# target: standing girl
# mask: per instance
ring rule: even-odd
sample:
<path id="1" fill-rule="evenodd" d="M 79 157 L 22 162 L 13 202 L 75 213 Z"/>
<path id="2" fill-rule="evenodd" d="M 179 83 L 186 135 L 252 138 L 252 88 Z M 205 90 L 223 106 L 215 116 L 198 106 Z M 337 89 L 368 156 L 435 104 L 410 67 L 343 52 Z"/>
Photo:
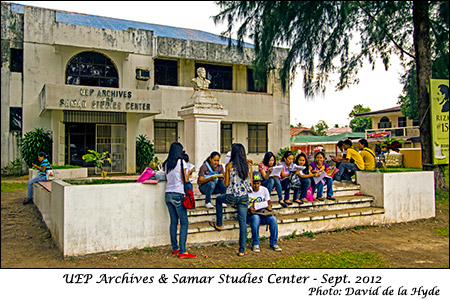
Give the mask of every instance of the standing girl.
<path id="1" fill-rule="evenodd" d="M 303 204 L 306 200 L 307 191 L 312 183 L 312 177 L 316 177 L 320 175 L 316 172 L 312 172 L 308 162 L 307 157 L 305 153 L 301 153 L 297 155 L 295 162 L 298 166 L 304 166 L 306 169 L 296 171 L 295 175 L 300 177 L 300 189 L 294 189 L 294 202 L 299 204 L 299 205 Z M 298 198 L 300 193 L 300 199 Z"/>
<path id="2" fill-rule="evenodd" d="M 270 194 L 272 192 L 274 185 L 279 198 L 277 199 L 282 200 L 282 189 L 281 182 L 279 177 L 270 177 L 271 171 L 272 173 L 273 168 L 276 164 L 276 159 L 273 153 L 271 152 L 267 152 L 259 166 L 259 171 L 264 179 L 261 185 L 267 188 Z"/>
<path id="3" fill-rule="evenodd" d="M 326 177 L 324 177 L 323 180 L 319 181 L 316 185 L 313 179 L 312 184 L 313 194 L 316 188 L 317 188 L 317 200 L 322 201 L 324 200 L 323 195 L 324 184 L 323 182 L 324 180 L 327 187 L 327 199 L 332 200 L 336 200 L 333 196 L 333 182 L 332 178 Z M 325 158 L 325 154 L 322 152 L 317 152 L 314 157 L 315 161 L 310 164 L 312 172 L 316 172 L 320 175 L 321 172 L 326 170 L 329 167 L 327 163 L 324 162 Z"/>
<path id="4" fill-rule="evenodd" d="M 216 222 L 210 221 L 209 224 L 217 230 L 222 231 L 223 216 L 222 205 L 225 202 L 231 205 L 236 205 L 237 209 L 239 226 L 239 249 L 238 256 L 243 256 L 247 254 L 245 250 L 247 231 L 247 226 L 246 222 L 249 199 L 248 194 L 253 192 L 252 187 L 252 178 L 251 174 L 252 168 L 248 163 L 246 157 L 244 145 L 235 142 L 232 146 L 230 162 L 226 165 L 225 172 L 225 178 L 224 183 L 227 187 L 226 194 L 222 194 L 216 197 Z"/>
<path id="5" fill-rule="evenodd" d="M 290 151 L 286 151 L 283 156 L 280 163 L 277 165 L 280 165 L 284 167 L 281 171 L 281 182 L 282 190 L 284 190 L 284 200 L 279 200 L 280 205 L 286 209 L 287 205 L 292 205 L 292 203 L 289 199 L 290 190 L 289 187 L 289 178 L 290 172 L 289 170 L 294 159 L 294 154 Z"/>
<path id="6" fill-rule="evenodd" d="M 183 204 L 183 200 L 185 195 L 183 181 L 188 181 L 186 174 L 186 169 L 183 162 L 183 147 L 178 141 L 171 144 L 168 157 L 163 164 L 163 168 L 166 175 L 167 185 L 166 184 L 165 200 L 168 208 L 170 219 L 170 236 L 172 248 L 172 254 L 176 255 L 180 258 L 195 258 L 196 256 L 186 251 L 186 245 L 188 230 L 188 222 L 187 211 Z M 178 219 L 180 223 L 180 232 L 179 245 L 177 239 L 177 233 Z M 186 178 L 183 180 L 182 176 Z"/>

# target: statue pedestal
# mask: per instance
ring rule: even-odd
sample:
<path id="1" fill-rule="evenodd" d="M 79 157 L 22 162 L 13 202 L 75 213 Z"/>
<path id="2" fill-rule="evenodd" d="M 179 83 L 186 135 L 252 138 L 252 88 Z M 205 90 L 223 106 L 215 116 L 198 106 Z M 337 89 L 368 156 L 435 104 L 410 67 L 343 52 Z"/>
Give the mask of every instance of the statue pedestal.
<path id="1" fill-rule="evenodd" d="M 197 171 L 206 158 L 214 151 L 220 152 L 220 142 L 221 120 L 228 115 L 228 111 L 221 106 L 217 101 L 212 102 L 204 101 L 199 101 L 193 97 L 190 99 L 194 101 L 182 107 L 178 114 L 184 121 L 184 134 L 185 138 L 184 147 L 187 153 L 190 157 L 190 163 L 195 164 Z"/>

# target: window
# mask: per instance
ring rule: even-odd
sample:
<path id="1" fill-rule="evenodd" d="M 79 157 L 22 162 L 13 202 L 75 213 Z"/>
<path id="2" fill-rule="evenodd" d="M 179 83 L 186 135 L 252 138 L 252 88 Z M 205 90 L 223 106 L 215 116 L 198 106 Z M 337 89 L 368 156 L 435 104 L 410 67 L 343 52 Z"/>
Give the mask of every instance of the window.
<path id="1" fill-rule="evenodd" d="M 68 64 L 66 70 L 66 84 L 73 85 L 95 86 L 117 88 L 119 87 L 118 74 L 117 70 L 112 61 L 101 53 L 93 52 L 82 52 L 73 58 Z"/>
<path id="2" fill-rule="evenodd" d="M 401 116 L 399 117 L 398 118 L 398 127 L 406 127 L 407 125 L 407 118 L 405 116 Z"/>
<path id="3" fill-rule="evenodd" d="M 256 92 L 267 93 L 267 82 L 264 82 L 263 86 L 258 89 L 255 88 L 254 76 L 253 75 L 253 70 L 249 68 L 247 68 L 247 91 Z"/>
<path id="4" fill-rule="evenodd" d="M 390 128 L 392 127 L 389 118 L 385 117 L 382 117 L 380 120 L 379 124 L 378 122 L 378 127 L 379 129 L 386 128 Z"/>
<path id="5" fill-rule="evenodd" d="M 154 80 L 155 85 L 161 85 L 178 86 L 178 62 L 170 60 L 154 59 Z"/>
<path id="6" fill-rule="evenodd" d="M 215 89 L 232 90 L 232 66 L 225 66 L 205 64 L 195 63 L 195 70 L 201 67 L 205 68 L 207 73 L 206 78 L 211 82 L 209 86 L 210 89 Z M 196 72 L 194 76 L 197 76 Z"/>
<path id="7" fill-rule="evenodd" d="M 155 153 L 169 153 L 170 145 L 178 140 L 178 126 L 177 122 L 169 122 L 155 121 L 154 126 L 154 135 Z"/>
<path id="8" fill-rule="evenodd" d="M 222 123 L 221 124 L 221 150 L 220 148 L 221 153 L 226 153 L 229 151 L 231 151 L 232 139 L 232 124 Z"/>
<path id="9" fill-rule="evenodd" d="M 249 153 L 263 153 L 267 152 L 268 147 L 267 146 L 268 142 L 267 133 L 267 125 L 261 124 L 248 124 L 248 143 Z"/>
<path id="10" fill-rule="evenodd" d="M 23 49 L 17 49 L 11 48 L 10 67 L 10 71 L 13 72 L 18 72 L 22 73 L 23 71 Z"/>
<path id="11" fill-rule="evenodd" d="M 10 107 L 10 132 L 22 132 L 22 108 L 20 107 Z"/>
<path id="12" fill-rule="evenodd" d="M 420 125 L 420 121 L 418 120 L 413 120 L 413 121 L 412 125 L 415 126 L 419 126 Z"/>

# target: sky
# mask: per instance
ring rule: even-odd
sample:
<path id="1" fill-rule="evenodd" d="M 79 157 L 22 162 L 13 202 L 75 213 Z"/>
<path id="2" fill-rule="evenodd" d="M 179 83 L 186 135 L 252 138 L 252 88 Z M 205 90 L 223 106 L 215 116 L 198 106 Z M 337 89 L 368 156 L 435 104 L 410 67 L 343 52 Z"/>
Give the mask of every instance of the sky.
<path id="1" fill-rule="evenodd" d="M 360 71 L 358 75 L 360 83 L 337 93 L 334 88 L 335 83 L 327 85 L 327 92 L 322 96 L 317 96 L 312 100 L 307 100 L 304 96 L 302 85 L 301 71 L 291 86 L 290 95 L 290 124 L 296 125 L 300 122 L 303 126 L 310 127 L 317 124 L 320 120 L 324 120 L 330 128 L 337 124 L 342 127 L 349 124 L 350 120 L 348 115 L 352 110 L 354 105 L 361 104 L 365 107 L 369 107 L 373 111 L 397 106 L 398 97 L 402 91 L 402 86 L 399 81 L 402 70 L 398 57 L 392 57 L 390 66 L 387 72 L 379 59 L 374 71 L 368 62 Z M 96 1 L 6 1 L 15 3 L 68 11 L 143 22 L 201 30 L 216 34 L 223 32 L 226 28 L 226 24 L 215 25 L 211 17 L 219 13 L 221 9 L 212 1 L 147 1 L 143 2 L 135 1 L 110 1 L 106 2 Z"/>

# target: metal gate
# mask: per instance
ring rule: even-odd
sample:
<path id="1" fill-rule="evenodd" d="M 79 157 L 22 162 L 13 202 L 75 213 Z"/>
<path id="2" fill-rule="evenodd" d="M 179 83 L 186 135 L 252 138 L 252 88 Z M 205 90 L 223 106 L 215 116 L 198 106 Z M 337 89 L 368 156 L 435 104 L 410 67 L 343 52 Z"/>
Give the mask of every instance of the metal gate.
<path id="1" fill-rule="evenodd" d="M 124 173 L 126 170 L 125 149 L 126 145 L 126 125 L 120 124 L 96 124 L 96 151 L 100 153 L 106 152 L 110 152 L 111 163 L 105 162 L 104 166 L 104 170 L 110 173 Z M 96 169 L 96 174 L 100 174 L 100 170 Z"/>

